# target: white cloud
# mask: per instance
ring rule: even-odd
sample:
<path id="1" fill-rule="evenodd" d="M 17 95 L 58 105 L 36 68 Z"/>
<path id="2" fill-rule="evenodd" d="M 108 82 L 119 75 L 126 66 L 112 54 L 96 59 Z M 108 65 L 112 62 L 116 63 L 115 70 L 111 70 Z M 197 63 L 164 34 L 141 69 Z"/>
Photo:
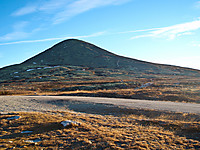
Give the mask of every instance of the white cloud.
<path id="1" fill-rule="evenodd" d="M 142 32 L 151 31 L 159 29 L 162 29 L 160 28 L 150 28 L 152 29 L 147 29 L 137 30 L 129 31 L 119 32 L 116 34 L 124 34 L 129 33 Z"/>
<path id="2" fill-rule="evenodd" d="M 69 37 L 71 36 L 66 37 L 52 38 L 43 39 L 39 40 L 32 40 L 20 41 L 12 42 L 4 43 L 0 43 L 0 47 L 2 45 L 11 45 L 16 44 L 29 43 L 44 42 L 49 41 L 62 40 L 74 38 L 87 38 L 100 36 L 104 34 L 106 32 L 98 32 L 96 33 L 91 34 L 89 35 L 77 36 L 73 36 Z"/>
<path id="3" fill-rule="evenodd" d="M 173 39 L 179 36 L 187 35 L 191 35 L 193 30 L 194 31 L 200 29 L 200 20 L 196 20 L 196 21 L 189 22 L 181 24 L 179 24 L 167 27 L 159 28 L 156 29 L 143 35 L 138 35 L 131 38 L 131 39 L 135 39 L 140 38 L 149 37 L 162 38 Z M 152 29 L 147 29 L 150 30 Z"/>
<path id="4" fill-rule="evenodd" d="M 14 32 L 12 32 L 5 35 L 1 37 L 0 36 L 0 41 L 7 41 L 21 39 L 26 38 L 28 35 L 28 33 L 24 32 L 20 31 L 22 32 L 16 31 Z"/>
<path id="5" fill-rule="evenodd" d="M 63 11 L 61 11 L 54 16 L 53 21 L 54 19 L 54 24 L 56 24 L 60 23 L 77 15 L 83 13 L 92 9 L 104 6 L 111 5 L 117 5 L 125 3 L 129 1 L 131 0 L 128 0 L 98 0 L 78 0 L 74 2 L 69 4 Z"/>
<path id="6" fill-rule="evenodd" d="M 200 45 L 199 41 L 192 41 L 190 44 L 190 46 L 196 47 L 200 47 Z"/>
<path id="7" fill-rule="evenodd" d="M 38 12 L 41 13 L 41 12 L 43 13 L 52 14 L 56 12 L 54 11 L 61 11 L 66 8 L 66 6 L 73 0 L 48 0 L 46 1 L 38 1 L 34 2 L 31 4 L 29 4 L 15 11 L 12 15 L 15 16 L 21 16 L 29 14 Z"/>
<path id="8" fill-rule="evenodd" d="M 178 36 L 177 37 L 185 35 L 192 35 L 194 33 L 192 32 L 184 32 L 176 35 Z"/>
<path id="9" fill-rule="evenodd" d="M 38 8 L 39 11 L 43 11 L 47 13 L 50 11 L 51 12 L 55 10 L 62 9 L 60 8 L 64 8 L 73 0 L 55 0 L 57 1 L 53 0 L 48 0 L 50 1 L 46 1 L 46 2 L 39 5 Z"/>
<path id="10" fill-rule="evenodd" d="M 200 44 L 193 44 L 192 46 L 196 47 L 200 47 Z"/>
<path id="11" fill-rule="evenodd" d="M 4 41 L 15 40 L 19 39 L 26 38 L 30 33 L 25 32 L 24 30 L 28 24 L 28 22 L 22 21 L 23 22 L 19 22 L 13 25 L 13 31 L 4 35 L 0 37 L 0 41 Z"/>
<path id="12" fill-rule="evenodd" d="M 48 0 L 46 1 L 38 1 L 30 5 L 30 4 L 23 7 L 15 11 L 12 15 L 15 16 L 20 16 L 38 12 L 39 13 L 43 13 L 48 14 L 51 16 L 52 20 L 53 23 L 56 24 L 60 23 L 72 17 L 82 13 L 90 10 L 96 8 L 104 6 L 113 5 L 118 5 L 129 2 L 130 0 L 86 0 L 55 0 Z"/>
<path id="13" fill-rule="evenodd" d="M 19 31 L 24 30 L 24 29 L 29 23 L 26 21 L 23 21 L 19 22 L 13 25 L 13 28 L 15 31 Z"/>
<path id="14" fill-rule="evenodd" d="M 20 22 L 19 22 L 13 25 L 13 31 L 4 35 L 0 36 L 0 41 L 7 41 L 18 40 L 23 39 L 29 37 L 33 34 L 41 30 L 41 28 L 36 28 L 31 30 L 33 31 L 28 31 L 26 30 L 27 26 L 31 23 L 24 21 Z"/>
<path id="15" fill-rule="evenodd" d="M 31 6 L 26 6 L 22 8 L 21 8 L 13 13 L 11 14 L 14 16 L 20 16 L 32 13 L 37 11 L 37 6 L 33 5 L 29 5 Z"/>
<path id="16" fill-rule="evenodd" d="M 11 14 L 12 16 L 17 17 L 26 15 L 31 14 L 36 14 L 38 20 L 42 20 L 43 21 L 38 23 L 38 26 L 41 27 L 45 28 L 45 26 L 50 26 L 49 21 L 53 24 L 58 24 L 63 22 L 71 18 L 72 17 L 90 10 L 93 9 L 100 7 L 111 5 L 119 5 L 128 2 L 132 0 L 78 0 L 47 0 L 43 1 L 39 0 L 37 0 L 25 5 L 24 7 L 20 8 Z M 35 24 L 35 20 L 30 17 L 31 18 L 26 21 L 28 22 L 23 22 L 15 24 L 12 32 L 6 34 L 1 36 L 0 39 L 2 41 L 18 40 L 21 39 L 28 37 L 37 31 L 39 29 L 30 29 L 26 28 L 28 24 L 32 24 L 33 20 Z"/>
<path id="17" fill-rule="evenodd" d="M 200 9 L 200 1 L 196 1 L 198 2 L 195 2 L 194 7 L 198 9 L 199 7 Z"/>

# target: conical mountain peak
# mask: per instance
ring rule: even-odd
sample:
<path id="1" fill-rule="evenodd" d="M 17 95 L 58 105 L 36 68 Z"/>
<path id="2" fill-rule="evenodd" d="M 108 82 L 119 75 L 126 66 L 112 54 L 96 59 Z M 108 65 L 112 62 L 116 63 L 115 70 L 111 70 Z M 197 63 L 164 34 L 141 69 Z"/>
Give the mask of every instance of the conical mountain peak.
<path id="1" fill-rule="evenodd" d="M 22 63 L 22 64 L 27 65 L 31 65 L 35 64 L 40 65 L 46 65 L 53 66 L 57 65 L 62 66 L 67 66 L 67 65 L 87 67 L 100 68 L 105 68 L 120 69 L 131 70 L 138 73 L 149 73 L 158 74 L 156 73 L 163 74 L 175 74 L 179 73 L 183 74 L 190 73 L 188 74 L 195 72 L 195 73 L 199 73 L 199 71 L 197 70 L 186 68 L 168 65 L 164 65 L 152 63 L 147 62 L 130 58 L 120 56 L 103 49 L 87 42 L 75 39 L 69 39 L 63 41 L 59 43 L 39 54 L 29 59 Z"/>
<path id="2" fill-rule="evenodd" d="M 124 62 L 125 59 L 112 53 L 102 49 L 94 45 L 80 40 L 74 39 L 70 39 L 61 42 L 57 44 L 45 51 L 31 58 L 24 62 L 24 64 L 32 64 L 53 65 L 74 65 L 92 67 L 111 67 L 111 68 L 115 67 L 119 67 L 120 62 Z"/>

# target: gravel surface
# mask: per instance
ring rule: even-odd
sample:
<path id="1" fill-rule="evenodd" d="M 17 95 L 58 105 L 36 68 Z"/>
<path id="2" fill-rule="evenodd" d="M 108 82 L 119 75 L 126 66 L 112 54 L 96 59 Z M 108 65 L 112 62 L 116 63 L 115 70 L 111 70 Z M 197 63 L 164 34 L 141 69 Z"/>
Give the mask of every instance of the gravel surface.
<path id="1" fill-rule="evenodd" d="M 66 110 L 68 109 L 76 111 L 85 112 L 89 112 L 106 110 L 109 111 L 109 108 L 116 108 L 120 107 L 127 108 L 146 109 L 150 109 L 162 111 L 178 112 L 193 113 L 200 114 L 200 104 L 185 103 L 175 102 L 153 101 L 147 100 L 123 99 L 117 98 L 108 98 L 90 97 L 86 97 L 66 96 L 0 96 L 0 111 L 2 112 L 21 111 L 37 111 L 39 112 L 57 110 Z"/>

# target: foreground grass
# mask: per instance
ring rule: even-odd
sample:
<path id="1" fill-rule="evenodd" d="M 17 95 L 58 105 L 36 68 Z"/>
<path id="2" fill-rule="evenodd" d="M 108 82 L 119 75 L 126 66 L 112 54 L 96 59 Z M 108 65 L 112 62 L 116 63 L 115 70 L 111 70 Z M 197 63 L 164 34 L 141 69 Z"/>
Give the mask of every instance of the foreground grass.
<path id="1" fill-rule="evenodd" d="M 142 149 L 200 149 L 200 119 L 199 115 L 191 114 L 183 114 L 167 113 L 169 114 L 154 112 L 150 112 L 140 110 L 136 111 L 127 110 L 129 113 L 118 115 L 102 115 L 71 112 L 48 112 L 44 113 L 32 112 L 22 112 L 6 114 L 0 114 L 0 145 L 1 149 L 13 149 L 11 148 L 20 149 Z M 81 123 L 81 126 L 73 125 L 67 128 L 63 127 L 60 122 L 65 120 L 72 120 Z M 21 116 L 21 118 L 13 120 L 7 120 L 7 118 L 12 116 Z M 34 131 L 31 133 L 20 133 L 23 131 Z M 30 141 L 32 140 L 36 140 L 36 142 Z"/>

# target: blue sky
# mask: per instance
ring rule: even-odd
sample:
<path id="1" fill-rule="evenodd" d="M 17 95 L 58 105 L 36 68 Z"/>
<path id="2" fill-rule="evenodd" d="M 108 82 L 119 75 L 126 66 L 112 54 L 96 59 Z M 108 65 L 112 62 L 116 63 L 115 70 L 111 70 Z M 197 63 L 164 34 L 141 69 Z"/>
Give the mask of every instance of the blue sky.
<path id="1" fill-rule="evenodd" d="M 0 0 L 0 16 L 1 20 L 0 27 L 0 67 L 22 62 L 27 59 L 39 53 L 61 41 L 70 38 L 76 38 L 90 42 L 112 52 L 120 55 L 156 63 L 169 64 L 193 68 L 200 69 L 200 0 L 105 0 L 33 0 Z"/>

